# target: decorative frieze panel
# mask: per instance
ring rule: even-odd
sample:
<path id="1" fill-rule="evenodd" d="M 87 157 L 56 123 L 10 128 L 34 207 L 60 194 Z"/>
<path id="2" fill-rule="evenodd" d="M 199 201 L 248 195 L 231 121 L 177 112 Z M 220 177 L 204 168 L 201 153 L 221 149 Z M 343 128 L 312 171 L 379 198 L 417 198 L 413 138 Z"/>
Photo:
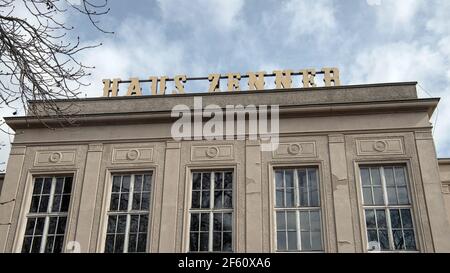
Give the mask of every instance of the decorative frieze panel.
<path id="1" fill-rule="evenodd" d="M 375 155 L 396 154 L 400 154 L 398 155 L 404 154 L 404 149 L 403 140 L 400 138 L 387 138 L 383 139 L 356 139 L 357 151 L 358 155 Z"/>
<path id="2" fill-rule="evenodd" d="M 154 150 L 152 146 L 151 148 L 114 148 L 113 150 L 113 154 L 112 163 L 118 164 L 123 163 L 145 163 L 152 162 L 153 160 L 153 154 Z"/>
<path id="3" fill-rule="evenodd" d="M 444 181 L 446 182 L 442 182 L 442 192 L 445 194 L 450 194 L 450 181 Z"/>
<path id="4" fill-rule="evenodd" d="M 59 166 L 74 165 L 75 163 L 76 155 L 76 151 L 72 150 L 73 151 L 37 151 L 35 155 L 35 158 L 34 165 L 38 167 L 41 166 Z"/>
<path id="5" fill-rule="evenodd" d="M 191 161 L 215 160 L 233 160 L 234 156 L 233 145 L 212 145 L 208 146 L 192 146 L 191 149 Z"/>
<path id="6" fill-rule="evenodd" d="M 316 149 L 316 143 L 314 142 L 296 142 L 294 143 L 280 143 L 278 147 L 273 153 L 273 157 L 276 158 L 280 158 L 301 157 L 315 157 L 317 156 Z"/>

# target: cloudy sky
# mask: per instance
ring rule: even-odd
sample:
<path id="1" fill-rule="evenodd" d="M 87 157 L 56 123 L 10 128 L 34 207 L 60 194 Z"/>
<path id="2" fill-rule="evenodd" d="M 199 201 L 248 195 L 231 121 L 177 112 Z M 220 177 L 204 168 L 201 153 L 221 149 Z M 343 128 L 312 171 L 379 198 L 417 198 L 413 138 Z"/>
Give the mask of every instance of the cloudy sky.
<path id="1" fill-rule="evenodd" d="M 450 157 L 450 29 L 450 0 L 283 0 L 135 0 L 131 1 L 109 0 L 111 12 L 100 20 L 104 29 L 116 31 L 112 36 L 97 31 L 80 16 L 68 16 L 65 20 L 76 27 L 81 39 L 86 43 L 102 42 L 103 46 L 83 53 L 80 57 L 85 63 L 96 66 L 90 79 L 92 85 L 85 89 L 85 96 L 100 96 L 102 92 L 102 79 L 118 77 L 125 79 L 134 76 L 144 79 L 151 75 L 167 75 L 186 74 L 190 76 L 204 76 L 213 72 L 221 73 L 284 69 L 339 67 L 341 72 L 341 84 L 351 84 L 408 81 L 418 81 L 421 87 L 417 89 L 420 97 L 442 97 L 438 112 L 431 121 L 435 122 L 434 133 L 439 157 Z M 7 159 L 8 145 L 0 150 L 0 162 Z M 0 139 L 9 144 L 8 138 L 2 135 Z"/>

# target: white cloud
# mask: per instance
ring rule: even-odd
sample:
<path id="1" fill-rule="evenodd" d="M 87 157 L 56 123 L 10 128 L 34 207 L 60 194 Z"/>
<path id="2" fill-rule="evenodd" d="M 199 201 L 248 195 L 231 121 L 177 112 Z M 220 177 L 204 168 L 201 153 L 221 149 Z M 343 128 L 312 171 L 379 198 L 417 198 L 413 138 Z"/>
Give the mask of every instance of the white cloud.
<path id="1" fill-rule="evenodd" d="M 317 35 L 318 38 L 325 37 L 328 33 L 336 28 L 337 24 L 333 2 L 332 0 L 320 0 L 312 1 L 290 0 L 283 3 L 281 13 L 280 15 L 273 15 L 288 19 L 287 25 L 280 27 L 287 27 L 290 31 L 290 37 L 288 38 L 294 39 L 304 35 Z"/>
<path id="2" fill-rule="evenodd" d="M 163 19 L 169 21 L 178 22 L 197 29 L 211 26 L 218 29 L 227 30 L 233 29 L 234 27 L 238 25 L 239 19 L 239 14 L 244 4 L 244 0 L 192 0 L 188 1 L 166 0 L 158 0 L 162 13 Z"/>
<path id="3" fill-rule="evenodd" d="M 92 82 L 92 86 L 85 89 L 88 93 L 88 96 L 99 96 L 102 92 L 102 79 L 120 78 L 127 81 L 130 77 L 137 77 L 142 79 L 152 76 L 161 76 L 169 73 L 169 76 L 176 72 L 183 72 L 184 49 L 181 45 L 169 40 L 162 29 L 155 22 L 138 18 L 131 18 L 124 21 L 116 32 L 115 37 L 103 41 L 103 45 L 97 48 L 85 51 L 82 57 L 83 63 L 95 66 L 91 76 L 88 80 Z M 142 30 L 146 30 L 144 36 Z"/>
<path id="4" fill-rule="evenodd" d="M 395 33 L 399 31 L 403 32 L 413 32 L 416 27 L 417 16 L 418 12 L 422 10 L 425 5 L 426 7 L 426 2 L 421 0 L 382 0 L 380 4 L 374 7 L 376 11 L 377 21 L 377 26 L 379 31 L 387 33 Z"/>
<path id="5" fill-rule="evenodd" d="M 433 77 L 438 78 L 442 76 L 442 71 L 446 68 L 446 64 L 441 54 L 429 46 L 422 46 L 416 43 L 397 42 L 399 43 L 391 43 L 364 49 L 356 56 L 353 63 L 350 68 L 350 83 L 370 83 L 383 82 L 406 81 L 418 81 L 429 82 Z"/>
<path id="6" fill-rule="evenodd" d="M 441 34 L 448 35 L 450 34 L 450 22 L 449 18 L 450 10 L 450 1 L 446 0 L 435 0 L 435 5 L 432 9 L 433 15 L 429 19 L 426 24 L 426 28 L 431 31 L 437 34 Z"/>

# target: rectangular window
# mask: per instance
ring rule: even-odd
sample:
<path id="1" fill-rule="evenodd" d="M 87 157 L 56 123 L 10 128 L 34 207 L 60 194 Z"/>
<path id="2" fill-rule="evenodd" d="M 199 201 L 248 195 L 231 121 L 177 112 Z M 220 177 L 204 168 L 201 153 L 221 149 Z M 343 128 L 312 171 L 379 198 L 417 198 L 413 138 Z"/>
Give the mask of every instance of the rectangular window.
<path id="1" fill-rule="evenodd" d="M 150 212 L 152 173 L 143 173 L 139 174 L 116 174 L 112 176 L 112 186 L 110 204 L 108 215 L 107 231 L 106 235 L 105 250 L 106 253 L 122 253 L 145 252 L 148 238 L 148 228 Z"/>
<path id="2" fill-rule="evenodd" d="M 322 245 L 321 220 L 320 198 L 318 174 L 318 168 L 312 167 L 306 168 L 284 169 L 275 169 L 275 202 L 276 224 L 277 251 L 319 251 L 323 250 Z"/>
<path id="3" fill-rule="evenodd" d="M 233 194 L 233 171 L 210 171 L 208 172 L 192 172 L 192 192 L 190 216 L 190 225 L 189 248 L 190 252 L 231 252 L 233 248 L 232 240 L 233 236 L 233 202 L 232 198 Z"/>
<path id="4" fill-rule="evenodd" d="M 408 188 L 408 180 L 405 166 L 367 166 L 369 167 L 360 167 L 364 210 L 367 234 L 368 251 L 379 250 L 384 251 L 395 250 L 417 250 L 412 217 L 412 208 Z"/>
<path id="5" fill-rule="evenodd" d="M 38 177 L 34 178 L 32 197 L 26 224 L 24 239 L 22 246 L 22 253 L 59 253 L 63 251 L 63 246 L 66 228 L 67 219 L 70 201 L 72 184 L 72 176 L 48 176 L 44 177 Z"/>

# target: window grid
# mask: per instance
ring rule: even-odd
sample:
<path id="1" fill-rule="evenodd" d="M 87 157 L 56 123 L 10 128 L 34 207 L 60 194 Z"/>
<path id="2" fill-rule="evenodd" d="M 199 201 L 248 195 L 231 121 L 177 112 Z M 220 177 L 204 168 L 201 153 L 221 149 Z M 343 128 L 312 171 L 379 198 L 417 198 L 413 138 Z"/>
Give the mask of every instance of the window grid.
<path id="1" fill-rule="evenodd" d="M 233 216 L 233 199 L 232 195 L 233 187 L 233 171 L 224 171 L 192 172 L 192 188 L 189 233 L 189 251 L 194 252 L 231 252 L 233 248 L 232 236 Z M 221 218 L 220 231 L 215 223 Z M 227 219 L 227 224 L 228 228 L 224 230 L 225 224 L 224 219 Z M 207 240 L 207 245 L 201 242 Z"/>
<path id="2" fill-rule="evenodd" d="M 152 173 L 139 173 L 137 174 L 116 174 L 112 176 L 112 188 L 111 193 L 110 208 L 108 212 L 108 217 L 105 248 L 105 252 L 112 253 L 145 252 L 147 241 L 151 195 Z"/>
<path id="3" fill-rule="evenodd" d="M 376 237 L 377 241 L 380 245 L 380 250 L 385 251 L 402 250 L 409 251 L 413 251 L 417 250 L 416 240 L 414 231 L 412 215 L 412 206 L 410 202 L 406 172 L 406 167 L 399 165 L 395 165 L 391 166 L 364 166 L 360 168 L 361 178 L 363 193 L 364 218 L 366 223 L 367 241 L 368 245 L 371 240 L 371 232 L 376 231 L 377 235 Z M 364 179 L 369 178 L 371 182 L 369 183 L 373 184 L 373 169 L 375 173 L 379 173 L 379 180 L 382 191 L 380 196 L 376 196 L 375 191 L 371 191 L 372 199 L 373 200 L 379 199 L 379 202 L 371 202 L 371 200 L 367 200 L 367 194 L 364 194 L 364 189 L 365 185 Z M 404 228 L 402 217 L 400 213 L 400 227 L 393 227 L 392 212 L 397 210 L 398 211 L 408 211 L 409 217 L 410 227 Z M 398 194 L 397 187 L 405 188 L 407 202 L 401 201 Z M 393 175 L 392 177 L 394 186 L 391 185 L 388 187 L 386 176 L 386 170 L 388 170 L 388 174 L 392 170 Z M 379 228 L 379 212 L 383 212 L 385 219 L 385 228 Z M 376 229 L 369 227 L 370 222 L 370 215 L 375 211 L 374 215 L 376 224 Z M 398 245 L 394 240 L 394 232 L 398 235 L 401 231 L 402 239 L 402 244 Z M 389 198 L 388 188 L 394 188 L 395 186 L 396 199 Z M 380 230 L 386 230 L 387 242 L 383 243 L 380 236 Z M 397 175 L 398 171 L 402 173 L 403 181 L 402 185 L 397 184 Z M 405 232 L 412 237 L 412 242 L 408 243 L 405 239 Z M 368 170 L 369 170 L 369 176 L 362 174 Z M 374 179 L 377 179 L 376 174 Z M 374 249 L 367 249 L 370 251 Z"/>
<path id="4" fill-rule="evenodd" d="M 26 253 L 41 253 L 45 252 L 49 253 L 58 252 L 62 252 L 67 220 L 73 178 L 70 176 L 53 176 L 49 177 L 34 177 L 32 198 L 28 215 L 27 216 L 27 223 L 21 252 Z"/>
<path id="5" fill-rule="evenodd" d="M 276 194 L 275 211 L 277 222 L 277 251 L 322 251 L 321 215 L 319 187 L 318 172 L 318 168 L 314 167 L 306 167 L 308 168 L 275 169 L 275 190 Z M 291 223 L 289 225 L 288 214 L 292 217 Z M 311 215 L 315 216 L 314 217 L 315 224 L 313 225 Z M 294 241 L 293 246 L 289 241 Z"/>

